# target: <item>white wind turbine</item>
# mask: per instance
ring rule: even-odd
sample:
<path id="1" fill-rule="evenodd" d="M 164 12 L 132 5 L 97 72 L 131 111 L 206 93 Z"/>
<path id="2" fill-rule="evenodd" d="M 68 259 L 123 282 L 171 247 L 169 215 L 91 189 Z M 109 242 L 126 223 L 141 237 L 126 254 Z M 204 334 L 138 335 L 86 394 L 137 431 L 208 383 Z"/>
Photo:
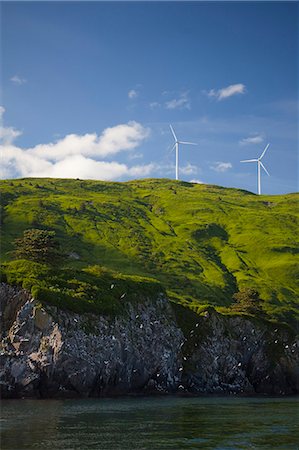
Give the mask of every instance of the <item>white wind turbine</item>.
<path id="1" fill-rule="evenodd" d="M 264 156 L 270 144 L 268 143 L 262 153 L 259 158 L 255 159 L 247 160 L 240 161 L 243 163 L 252 162 L 257 162 L 257 175 L 258 191 L 259 196 L 261 193 L 261 166 L 267 174 L 269 177 L 270 175 L 265 167 L 261 161 L 261 160 Z"/>
<path id="2" fill-rule="evenodd" d="M 198 145 L 195 143 L 183 141 L 179 141 L 176 136 L 176 135 L 172 126 L 170 124 L 170 128 L 174 138 L 175 142 L 175 143 L 172 148 L 171 151 L 175 148 L 176 152 L 176 180 L 180 179 L 179 178 L 179 144 L 192 145 Z"/>

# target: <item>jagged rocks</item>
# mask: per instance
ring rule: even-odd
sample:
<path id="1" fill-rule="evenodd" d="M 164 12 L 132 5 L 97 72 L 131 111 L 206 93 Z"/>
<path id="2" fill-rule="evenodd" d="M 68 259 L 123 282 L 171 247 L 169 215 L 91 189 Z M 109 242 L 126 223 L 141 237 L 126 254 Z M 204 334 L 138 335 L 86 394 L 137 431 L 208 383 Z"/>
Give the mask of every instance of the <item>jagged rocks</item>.
<path id="1" fill-rule="evenodd" d="M 281 395 L 298 393 L 299 383 L 299 372 L 298 343 L 293 333 L 286 327 L 275 328 L 274 324 L 238 316 L 224 316 L 211 311 L 205 318 L 201 316 L 189 342 L 183 379 L 183 383 L 191 392 L 228 394 L 239 393 L 253 394 L 258 393 L 279 394 Z"/>
<path id="2" fill-rule="evenodd" d="M 30 294 L 26 290 L 11 286 L 1 282 L 0 295 L 0 320 L 1 332 L 9 329 L 15 320 L 17 314 L 21 306 L 25 304 L 28 299 L 30 298 Z"/>
<path id="3" fill-rule="evenodd" d="M 11 327 L 3 332 L 0 379 L 3 397 L 24 396 L 91 396 L 113 395 L 151 390 L 154 384 L 157 392 L 168 392 L 175 391 L 180 381 L 181 375 L 179 371 L 180 360 L 179 351 L 183 338 L 182 332 L 177 328 L 171 308 L 166 298 L 161 294 L 156 300 L 145 300 L 133 306 L 128 304 L 127 316 L 110 319 L 89 315 L 80 315 L 51 308 L 44 309 L 38 306 L 33 299 L 29 299 L 21 306 Z"/>
<path id="4" fill-rule="evenodd" d="M 102 396 L 132 393 L 160 393 L 177 392 L 182 394 L 215 393 L 225 394 L 244 393 L 292 394 L 298 391 L 298 359 L 297 344 L 292 333 L 285 327 L 277 328 L 272 324 L 237 316 L 223 316 L 211 310 L 203 316 L 195 316 L 194 325 L 183 333 L 176 320 L 171 305 L 162 293 L 154 299 L 143 299 L 138 303 L 128 304 L 126 314 L 120 317 L 110 318 L 88 314 L 80 315 L 50 307 L 41 307 L 26 291 L 2 284 L 0 288 L 0 297 L 2 309 L 2 338 L 0 358 L 0 374 L 1 396 L 6 397 L 29 397 Z"/>

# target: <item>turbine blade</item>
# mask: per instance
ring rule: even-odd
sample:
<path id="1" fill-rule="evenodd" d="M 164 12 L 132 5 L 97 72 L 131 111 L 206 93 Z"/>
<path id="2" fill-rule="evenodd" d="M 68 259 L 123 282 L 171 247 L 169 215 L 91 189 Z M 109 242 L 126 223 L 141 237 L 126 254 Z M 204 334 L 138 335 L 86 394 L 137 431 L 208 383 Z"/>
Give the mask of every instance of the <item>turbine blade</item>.
<path id="1" fill-rule="evenodd" d="M 169 146 L 168 148 L 167 151 L 168 149 L 166 156 L 170 155 L 173 151 L 175 147 L 176 144 L 174 144 L 169 150 Z"/>
<path id="2" fill-rule="evenodd" d="M 260 164 L 268 176 L 270 176 L 269 172 L 267 170 L 261 161 L 260 160 Z"/>
<path id="3" fill-rule="evenodd" d="M 179 141 L 180 144 L 193 145 L 199 145 L 196 143 L 188 142 L 184 141 Z"/>
<path id="4" fill-rule="evenodd" d="M 244 162 L 256 162 L 259 160 L 255 159 L 250 159 L 252 160 L 245 160 L 239 161 L 243 163 Z"/>
<path id="5" fill-rule="evenodd" d="M 172 124 L 169 125 L 172 133 L 175 140 L 176 142 L 177 140 L 177 138 L 174 131 L 173 127 L 170 125 Z"/>
<path id="6" fill-rule="evenodd" d="M 261 160 L 265 154 L 270 144 L 271 143 L 268 143 L 265 148 L 260 157 L 259 156 L 259 160 Z"/>

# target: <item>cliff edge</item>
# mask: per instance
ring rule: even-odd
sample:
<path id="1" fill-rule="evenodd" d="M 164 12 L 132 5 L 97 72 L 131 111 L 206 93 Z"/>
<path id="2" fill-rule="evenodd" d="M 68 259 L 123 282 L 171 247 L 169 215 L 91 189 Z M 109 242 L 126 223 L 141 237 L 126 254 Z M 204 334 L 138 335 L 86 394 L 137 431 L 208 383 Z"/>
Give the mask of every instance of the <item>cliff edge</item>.
<path id="1" fill-rule="evenodd" d="M 0 384 L 2 398 L 35 397 L 77 397 L 122 395 L 132 393 L 169 393 L 182 392 L 195 394 L 206 393 L 229 394 L 250 394 L 259 393 L 284 395 L 297 393 L 299 385 L 298 370 L 298 342 L 292 330 L 286 326 L 242 316 L 223 316 L 210 308 L 202 315 L 198 315 L 180 306 L 171 304 L 163 293 L 153 298 L 143 298 L 141 302 L 128 303 L 125 312 L 116 317 L 102 316 L 89 313 L 81 315 L 39 303 L 25 290 L 2 283 L 0 287 L 1 322 Z"/>

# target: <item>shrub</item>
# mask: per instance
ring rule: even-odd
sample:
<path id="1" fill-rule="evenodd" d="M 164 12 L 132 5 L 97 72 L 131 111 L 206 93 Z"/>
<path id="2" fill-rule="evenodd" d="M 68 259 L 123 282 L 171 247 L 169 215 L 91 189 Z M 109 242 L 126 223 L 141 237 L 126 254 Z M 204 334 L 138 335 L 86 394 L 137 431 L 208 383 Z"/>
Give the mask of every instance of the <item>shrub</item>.
<path id="1" fill-rule="evenodd" d="M 1 283 L 5 283 L 7 282 L 7 278 L 6 273 L 1 270 L 0 271 L 0 281 Z"/>
<path id="2" fill-rule="evenodd" d="M 234 304 L 230 307 L 235 311 L 240 312 L 244 312 L 252 314 L 264 314 L 262 307 L 262 301 L 259 295 L 258 291 L 252 288 L 243 288 L 238 292 L 233 295 Z"/>
<path id="3" fill-rule="evenodd" d="M 22 238 L 19 238 L 14 241 L 14 244 L 16 248 L 14 255 L 16 259 L 26 259 L 37 262 L 41 263 L 45 263 L 51 265 L 56 265 L 60 262 L 62 258 L 62 254 L 60 253 L 59 244 L 55 237 L 55 232 L 46 230 L 34 229 L 29 229 L 24 231 Z"/>
<path id="4" fill-rule="evenodd" d="M 9 284 L 23 285 L 23 283 L 28 284 L 32 283 L 32 281 L 42 280 L 48 277 L 49 267 L 44 264 L 42 264 L 27 260 L 16 260 L 8 263 L 4 263 L 1 267 L 1 271 Z"/>

